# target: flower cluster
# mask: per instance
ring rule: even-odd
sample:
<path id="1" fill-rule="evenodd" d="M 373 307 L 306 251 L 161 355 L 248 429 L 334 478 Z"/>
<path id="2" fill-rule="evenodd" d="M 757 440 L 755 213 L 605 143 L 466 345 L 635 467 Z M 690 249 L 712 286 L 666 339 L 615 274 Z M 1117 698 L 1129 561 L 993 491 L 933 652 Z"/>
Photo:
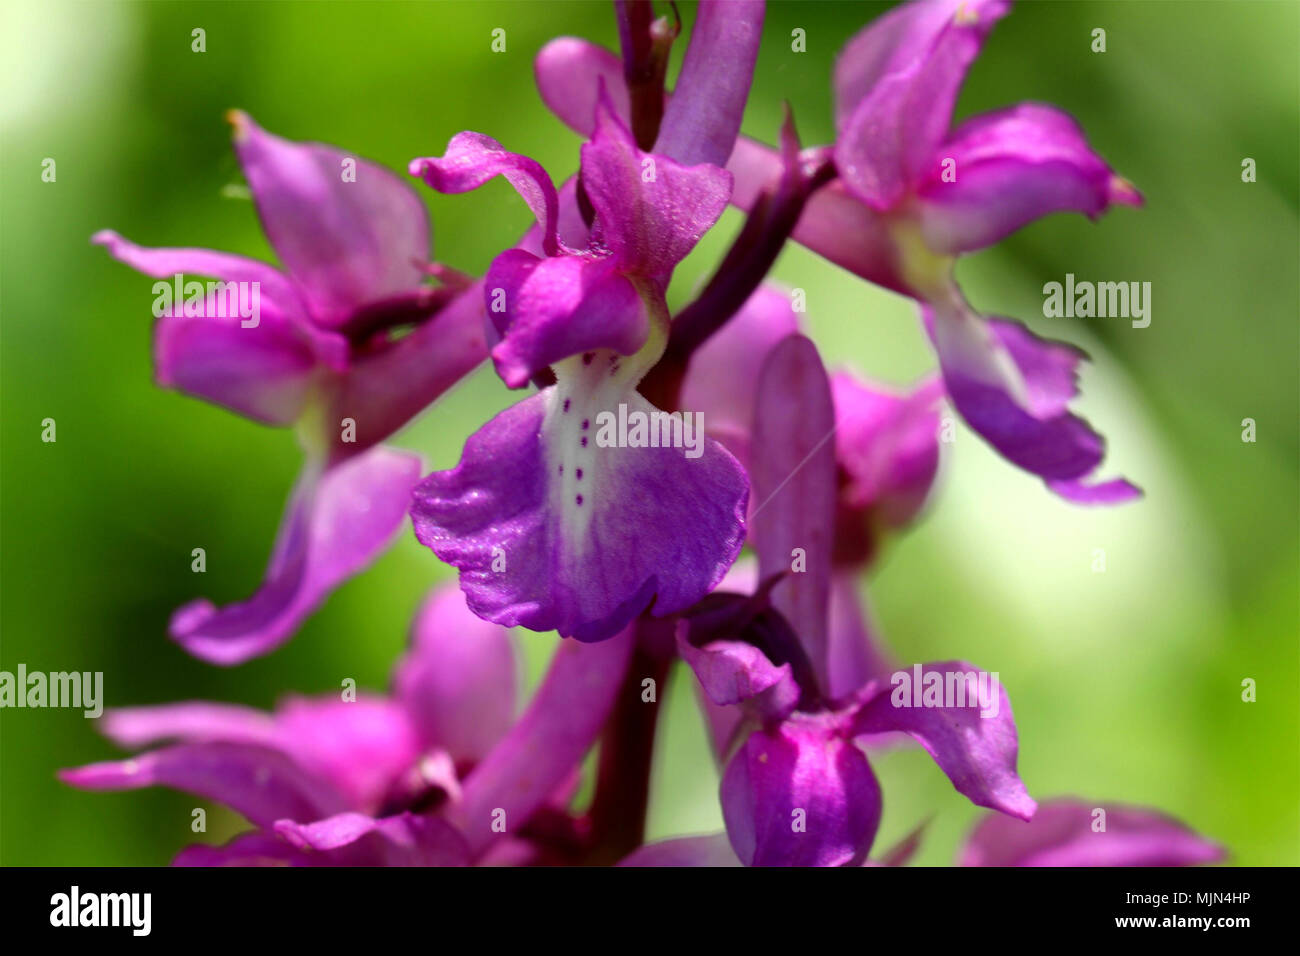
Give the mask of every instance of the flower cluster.
<path id="1" fill-rule="evenodd" d="M 963 660 L 896 665 L 863 604 L 859 586 L 890 539 L 918 519 L 940 466 L 940 408 L 945 401 L 1004 458 L 1074 504 L 1117 505 L 1140 494 L 1126 479 L 1097 480 L 1104 441 L 1070 409 L 1081 352 L 970 307 L 954 277 L 955 260 L 1055 211 L 1099 214 L 1142 197 L 1095 153 L 1068 114 L 1030 102 L 951 124 L 962 80 L 1010 0 L 912 0 L 853 36 L 834 64 L 836 143 L 804 149 L 789 117 L 774 148 L 739 136 L 762 33 L 764 6 L 755 0 L 702 2 L 673 93 L 663 87 L 680 21 L 656 17 L 649 0 L 617 2 L 621 56 L 574 37 L 552 40 L 535 57 L 537 86 L 546 105 L 583 138 L 578 175 L 558 187 L 538 162 L 479 131 L 458 132 L 440 155 L 412 160 L 409 174 L 439 193 L 462 194 L 504 177 L 537 221 L 476 280 L 436 262 L 421 196 L 397 174 L 326 145 L 285 141 L 233 112 L 234 147 L 279 267 L 221 251 L 144 248 L 108 231 L 94 237 L 117 259 L 155 279 L 190 274 L 258 286 L 260 313 L 251 324 L 200 297 L 163 309 L 154 334 L 157 381 L 267 424 L 293 427 L 306 454 L 259 592 L 224 609 L 200 599 L 175 611 L 169 632 L 190 654 L 227 666 L 267 653 L 289 638 L 332 588 L 376 558 L 409 518 L 417 540 L 459 573 L 459 587 L 438 586 L 419 611 L 387 696 L 288 698 L 271 713 L 206 701 L 112 710 L 101 721 L 106 736 L 139 755 L 64 771 L 63 780 L 82 789 L 176 788 L 230 806 L 252 827 L 227 845 L 182 849 L 177 864 L 418 865 L 621 863 L 636 865 L 902 865 L 917 847 L 920 829 L 896 848 L 873 853 L 883 797 L 869 759 L 876 747 L 920 744 L 962 795 L 990 811 L 959 855 L 961 865 L 1180 865 L 1220 859 L 1219 847 L 1154 811 L 1063 799 L 1036 804 L 1017 772 L 1018 733 L 1008 695 L 991 673 Z M 766 276 L 790 238 L 866 280 L 913 299 L 937 357 L 937 373 L 901 391 L 826 368 L 789 295 Z M 659 688 L 677 659 L 690 667 L 719 765 L 725 834 L 644 843 Z M 487 358 L 505 386 L 528 394 L 472 433 L 455 468 L 423 475 L 419 458 L 381 443 Z M 673 315 L 666 296 L 674 271 L 732 204 L 746 222 L 699 296 Z M 521 710 L 516 701 L 513 627 L 562 635 L 546 677 Z M 590 803 L 575 806 L 587 754 L 600 745 Z M 705 430 L 683 451 L 693 421 Z"/>

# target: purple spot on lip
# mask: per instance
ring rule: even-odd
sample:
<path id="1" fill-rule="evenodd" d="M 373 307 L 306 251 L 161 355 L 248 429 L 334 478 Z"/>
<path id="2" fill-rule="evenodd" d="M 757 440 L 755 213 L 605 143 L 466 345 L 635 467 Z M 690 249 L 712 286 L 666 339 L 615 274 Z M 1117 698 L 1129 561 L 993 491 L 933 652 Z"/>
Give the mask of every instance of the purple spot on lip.
<path id="1" fill-rule="evenodd" d="M 576 479 L 581 480 L 583 476 L 583 470 L 579 467 L 576 471 Z"/>
<path id="2" fill-rule="evenodd" d="M 582 358 L 584 366 L 589 365 L 594 360 L 595 354 L 594 352 L 589 352 L 583 354 Z"/>
<path id="3" fill-rule="evenodd" d="M 584 419 L 582 423 L 581 427 L 584 431 L 588 429 L 590 424 L 588 419 Z"/>
<path id="4" fill-rule="evenodd" d="M 583 495 L 577 495 L 575 500 L 577 505 L 580 506 L 583 504 Z"/>
<path id="5" fill-rule="evenodd" d="M 563 473 L 563 466 L 561 463 L 558 467 L 558 474 L 562 475 Z"/>
<path id="6" fill-rule="evenodd" d="M 588 441 L 587 437 L 583 436 L 581 439 L 581 447 L 587 447 Z"/>
<path id="7" fill-rule="evenodd" d="M 566 413 L 569 411 L 571 403 L 570 399 L 566 398 L 564 401 L 562 411 Z"/>

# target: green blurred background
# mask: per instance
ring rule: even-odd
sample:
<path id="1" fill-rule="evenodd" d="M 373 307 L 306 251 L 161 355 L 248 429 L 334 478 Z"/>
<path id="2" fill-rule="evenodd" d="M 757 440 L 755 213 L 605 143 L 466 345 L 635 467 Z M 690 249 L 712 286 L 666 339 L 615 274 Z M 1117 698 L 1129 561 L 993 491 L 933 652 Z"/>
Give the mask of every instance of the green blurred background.
<path id="1" fill-rule="evenodd" d="M 1147 194 L 1145 210 L 1119 209 L 1093 225 L 1080 216 L 1053 216 L 959 266 L 971 302 L 1091 351 L 1081 408 L 1110 440 L 1107 473 L 1133 477 L 1148 493 L 1140 504 L 1112 511 L 1070 508 L 959 429 L 925 520 L 887 552 L 868 585 L 876 622 L 902 661 L 964 657 L 1002 675 L 1020 726 L 1022 775 L 1037 798 L 1063 794 L 1161 807 L 1226 845 L 1238 864 L 1299 863 L 1298 475 L 1297 5 L 1284 2 L 1024 3 L 996 29 L 961 95 L 959 117 L 1031 98 L 1058 104 L 1079 118 L 1097 149 Z M 533 87 L 531 56 L 552 36 L 571 33 L 615 45 L 613 13 L 606 3 L 4 3 L 0 55 L 3 454 L 0 668 L 103 671 L 109 706 L 201 698 L 270 706 L 283 692 L 336 692 L 343 677 L 382 689 L 420 596 L 449 573 L 409 533 L 369 571 L 341 587 L 283 650 L 231 671 L 193 661 L 164 637 L 169 611 L 199 594 L 226 603 L 255 589 L 299 456 L 292 437 L 151 384 L 150 283 L 88 243 L 105 226 L 147 245 L 196 245 L 270 257 L 250 205 L 222 188 L 242 182 L 221 115 L 236 105 L 281 136 L 330 142 L 402 170 L 411 157 L 440 153 L 454 132 L 476 128 L 541 161 L 558 181 L 576 169 L 578 141 L 545 111 Z M 192 798 L 164 791 L 88 795 L 57 784 L 55 769 L 115 755 L 77 710 L 4 710 L 0 727 L 0 860 L 7 864 L 158 864 L 190 840 Z M 832 139 L 829 68 L 839 47 L 883 8 L 868 3 L 772 3 L 744 131 L 772 142 L 788 99 L 807 144 Z M 934 366 L 912 307 L 790 246 L 773 276 L 808 292 L 809 324 L 827 359 L 903 385 Z M 660 744 L 650 825 L 653 837 L 718 830 L 717 779 L 683 673 L 675 673 Z M 919 861 L 946 864 L 976 813 L 923 753 L 913 749 L 875 759 L 886 799 L 880 847 L 933 815 Z M 529 222 L 525 206 L 499 181 L 470 196 L 442 197 L 423 187 L 440 261 L 478 274 Z M 515 398 L 483 368 L 396 438 L 438 468 L 454 465 L 466 435 Z M 1070 272 L 1081 279 L 1151 281 L 1154 319 L 1146 330 L 1117 319 L 1042 319 L 1042 285 Z M 708 274 L 742 221 L 732 209 L 679 271 L 670 298 L 680 305 Z M 554 636 L 517 633 L 531 686 L 554 646 Z M 233 815 L 210 808 L 208 840 L 222 840 L 242 827 Z M 190 573 L 191 548 L 207 548 L 207 575 Z M 57 419 L 58 443 L 40 442 L 43 418 Z M 506 29 L 507 52 L 489 52 L 491 29 Z M 1090 52 L 1092 28 L 1107 30 L 1107 53 Z M 1258 182 L 1241 182 L 1242 158 L 1257 160 Z M 1258 702 L 1241 702 L 1242 679 L 1257 680 Z M 57 160 L 57 183 L 40 181 L 43 158 Z M 190 52 L 193 28 L 206 29 L 206 53 Z M 806 30 L 807 53 L 790 51 L 793 28 Z M 1243 418 L 1257 422 L 1258 442 L 1241 441 Z"/>

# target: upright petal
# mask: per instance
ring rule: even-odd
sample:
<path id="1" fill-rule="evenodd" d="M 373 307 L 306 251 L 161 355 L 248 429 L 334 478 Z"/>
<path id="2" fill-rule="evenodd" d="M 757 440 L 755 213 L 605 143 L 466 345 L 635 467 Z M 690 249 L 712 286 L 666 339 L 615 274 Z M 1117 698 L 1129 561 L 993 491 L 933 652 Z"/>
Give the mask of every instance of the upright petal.
<path id="1" fill-rule="evenodd" d="M 939 254 L 958 254 L 989 246 L 1030 222 L 1055 212 L 1076 211 L 1095 219 L 1113 203 L 1141 205 L 1142 195 L 1091 150 L 1080 127 L 1069 115 L 1053 107 L 1034 103 L 1027 103 L 975 117 L 960 125 L 939 149 L 919 185 L 921 230 L 928 248 Z M 955 177 L 945 183 L 939 158 L 953 161 Z"/>
<path id="2" fill-rule="evenodd" d="M 759 47 L 765 6 L 761 0 L 733 0 L 701 3 L 672 100 L 667 104 L 654 151 L 672 158 L 685 165 L 708 163 L 722 167 L 731 154 L 747 100 Z"/>
<path id="3" fill-rule="evenodd" d="M 1184 866 L 1221 861 L 1226 856 L 1224 849 L 1172 818 L 1152 809 L 1109 804 L 1088 804 L 1078 799 L 1056 799 L 1043 803 L 1032 821 L 1026 823 L 996 814 L 986 815 L 973 831 L 962 850 L 959 863 L 963 866 Z"/>
<path id="4" fill-rule="evenodd" d="M 278 744 L 278 730 L 272 716 L 259 710 L 238 705 L 194 701 L 153 706 L 108 709 L 97 726 L 106 737 L 125 748 L 135 748 L 166 740 L 199 741 L 217 741 L 252 744 L 273 747 Z"/>
<path id="5" fill-rule="evenodd" d="M 916 183 L 947 131 L 961 83 L 991 28 L 1010 6 L 1005 0 L 925 0 L 900 7 L 859 33 L 840 54 L 835 71 L 839 133 L 835 151 L 837 169 L 848 190 L 873 209 L 883 211 L 893 208 Z"/>
<path id="6" fill-rule="evenodd" d="M 921 310 L 938 355 L 948 393 L 954 405 L 971 427 L 1012 463 L 1043 478 L 1053 490 L 1080 503 L 1114 503 L 1140 496 L 1140 490 L 1122 479 L 1096 486 L 1084 483 L 1104 457 L 1104 441 L 1084 419 L 1069 412 L 1068 403 L 1077 395 L 1077 366 L 1085 354 L 1069 345 L 1038 338 L 1016 322 L 996 319 L 985 320 L 964 308 L 936 312 L 926 305 Z"/>
<path id="7" fill-rule="evenodd" d="M 471 437 L 455 470 L 430 474 L 417 488 L 411 514 L 419 540 L 461 571 L 461 586 L 474 613 L 498 624 L 550 630 L 586 641 L 607 639 L 650 606 L 657 616 L 679 611 L 703 597 L 720 580 L 742 546 L 748 486 L 742 469 L 721 446 L 697 434 L 699 457 L 687 457 L 688 447 L 618 447 L 616 419 L 636 413 L 646 422 L 655 410 L 634 392 L 567 390 L 554 386 L 504 411 Z M 615 367 L 617 355 L 594 352 L 588 367 L 596 377 Z M 686 533 L 664 535 L 668 526 Z"/>
<path id="8" fill-rule="evenodd" d="M 470 612 L 460 591 L 453 585 L 441 585 L 425 599 L 412 626 L 409 649 L 393 670 L 393 692 L 412 718 L 425 745 L 442 747 L 457 763 L 476 763 L 507 732 L 514 717 L 517 669 L 513 645 L 505 628 L 487 622 Z"/>
<path id="9" fill-rule="evenodd" d="M 598 229 L 596 236 L 626 273 L 665 278 L 717 220 L 728 203 L 732 182 L 731 175 L 717 165 L 699 162 L 689 166 L 667 155 L 642 153 L 628 129 L 605 97 L 597 108 L 596 128 L 591 140 L 582 147 L 582 184 L 596 212 Z"/>
<path id="10" fill-rule="evenodd" d="M 294 760 L 277 751 L 251 745 L 216 742 L 178 744 L 120 761 L 92 764 L 59 772 L 59 778 L 67 784 L 86 790 L 131 790 L 154 786 L 164 786 L 225 804 L 260 826 L 268 826 L 279 818 L 314 820 L 346 809 L 346 799 L 327 782 L 302 769 Z"/>
<path id="11" fill-rule="evenodd" d="M 493 843 L 519 832 L 536 810 L 546 804 L 571 775 L 598 738 L 623 680 L 635 641 L 632 628 L 612 639 L 596 645 L 562 641 L 542 682 L 524 714 L 464 781 L 462 799 L 448 808 L 449 819 L 464 833 L 474 857 L 480 856 Z"/>
<path id="12" fill-rule="evenodd" d="M 314 318 L 324 326 L 341 325 L 358 306 L 419 286 L 432 251 L 427 212 L 415 191 L 390 170 L 333 147 L 314 143 L 295 143 L 267 133 L 240 111 L 228 115 L 234 129 L 234 145 L 269 241 L 306 298 Z"/>
<path id="13" fill-rule="evenodd" d="M 630 115 L 629 95 L 623 74 L 622 62 L 619 56 L 603 47 L 581 38 L 559 37 L 547 43 L 538 53 L 534 63 L 534 72 L 540 96 L 548 108 L 573 130 L 585 137 L 590 137 L 596 126 L 595 113 L 602 89 L 619 116 L 627 121 Z"/>
<path id="14" fill-rule="evenodd" d="M 266 653 L 284 642 L 332 589 L 373 560 L 398 530 L 420 471 L 418 456 L 378 447 L 327 469 L 319 478 L 309 465 L 292 496 L 261 589 L 248 601 L 219 608 L 202 599 L 176 610 L 170 625 L 171 636 L 191 653 L 214 664 L 233 665 Z"/>
<path id="15" fill-rule="evenodd" d="M 421 158 L 413 160 L 409 166 L 410 175 L 421 177 L 430 187 L 442 193 L 458 194 L 476 189 L 500 174 L 515 188 L 533 213 L 543 230 L 543 248 L 548 256 L 558 253 L 558 232 L 559 200 L 553 182 L 538 162 L 524 155 L 510 152 L 490 136 L 466 130 L 453 136 L 442 158 Z"/>
<path id="16" fill-rule="evenodd" d="M 853 720 L 854 734 L 904 732 L 916 738 L 953 782 L 955 788 L 975 803 L 1028 821 L 1037 808 L 1017 774 L 1018 738 L 1009 700 L 997 677 L 958 660 L 914 666 L 913 670 L 898 672 L 889 686 L 867 690 Z"/>
<path id="17" fill-rule="evenodd" d="M 183 287 L 203 276 L 243 286 L 205 287 L 202 298 L 190 304 L 168 295 L 154 332 L 155 373 L 158 383 L 227 407 L 250 418 L 270 424 L 287 425 L 298 419 L 326 369 L 341 371 L 347 366 L 347 343 L 341 337 L 312 328 L 297 292 L 284 276 L 266 264 L 237 256 L 198 249 L 142 248 L 109 231 L 97 233 L 92 241 L 105 246 L 114 257 L 149 276 L 162 279 L 181 277 L 181 293 L 187 300 L 192 294 Z"/>
<path id="18" fill-rule="evenodd" d="M 723 814 L 731 844 L 740 860 L 748 866 L 840 866 L 865 859 L 879 824 L 881 809 L 880 788 L 862 752 L 851 742 L 840 737 L 829 724 L 831 718 L 798 715 L 772 729 L 754 732 L 728 763 L 721 785 Z"/>
<path id="19" fill-rule="evenodd" d="M 802 335 L 784 338 L 769 354 L 759 378 L 751 467 L 754 486 L 753 529 L 762 580 L 782 574 L 786 575 L 773 589 L 773 606 L 787 619 L 801 641 L 822 689 L 827 686 L 827 613 L 834 542 L 836 486 L 835 443 L 835 416 L 829 383 L 814 345 Z"/>

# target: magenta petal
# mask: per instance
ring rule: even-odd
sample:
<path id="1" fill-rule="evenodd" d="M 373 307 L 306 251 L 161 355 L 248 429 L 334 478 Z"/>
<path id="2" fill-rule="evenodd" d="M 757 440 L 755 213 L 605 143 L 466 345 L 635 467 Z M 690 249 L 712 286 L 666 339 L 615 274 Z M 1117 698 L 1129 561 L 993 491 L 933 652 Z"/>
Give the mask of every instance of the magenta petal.
<path id="1" fill-rule="evenodd" d="M 293 866 L 321 865 L 325 862 L 321 857 L 298 849 L 269 831 L 259 830 L 241 834 L 222 846 L 195 844 L 181 850 L 171 862 L 174 867 L 228 867 Z"/>
<path id="2" fill-rule="evenodd" d="M 464 597 L 454 585 L 442 585 L 425 599 L 413 624 L 409 649 L 394 669 L 393 690 L 415 724 L 425 745 L 444 748 L 456 762 L 473 763 L 481 759 L 509 728 L 515 714 L 516 666 L 514 649 L 507 630 L 473 615 L 466 606 Z"/>
<path id="3" fill-rule="evenodd" d="M 719 444 L 705 439 L 698 458 L 687 458 L 682 447 L 601 447 L 599 419 L 566 409 L 554 386 L 502 412 L 471 437 L 455 470 L 432 473 L 417 487 L 411 511 L 417 537 L 443 560 L 459 568 L 470 609 L 491 622 L 542 631 L 552 629 L 585 641 L 606 639 L 652 605 L 656 616 L 684 609 L 711 591 L 742 547 L 748 486 L 743 470 Z M 648 415 L 652 408 L 634 392 L 622 396 L 629 410 Z M 686 529 L 689 533 L 664 535 L 663 528 Z"/>
<path id="4" fill-rule="evenodd" d="M 971 427 L 1012 463 L 1045 479 L 1052 488 L 1081 503 L 1113 503 L 1135 497 L 1141 492 L 1125 482 L 1105 484 L 1091 501 L 1086 487 L 1079 482 L 1099 466 L 1104 454 L 1104 441 L 1084 419 L 1068 411 L 1068 403 L 1077 393 L 1077 366 L 1086 355 L 1072 346 L 1039 338 L 1012 320 L 983 319 L 968 312 L 937 314 L 925 305 L 921 310 L 940 359 L 947 390 L 954 405 Z"/>
<path id="5" fill-rule="evenodd" d="M 214 664 L 233 665 L 268 652 L 290 637 L 302 621 L 332 589 L 373 560 L 398 530 L 420 470 L 419 457 L 379 447 L 330 467 L 317 479 L 310 468 L 303 475 L 290 501 L 261 590 L 250 600 L 218 609 L 205 599 L 193 602 L 175 611 L 170 626 L 171 636 L 191 653 Z"/>
<path id="6" fill-rule="evenodd" d="M 631 133 L 606 98 L 597 109 L 596 129 L 591 140 L 582 147 L 582 184 L 596 212 L 599 240 L 609 249 L 622 271 L 644 276 L 665 277 L 685 257 L 726 208 L 733 177 L 719 166 L 705 163 L 688 166 L 666 155 L 642 153 L 637 147 Z"/>
<path id="7" fill-rule="evenodd" d="M 732 847 L 743 863 L 753 866 L 839 866 L 864 859 L 879 825 L 881 806 L 880 788 L 861 750 L 834 732 L 826 718 L 796 716 L 772 729 L 753 733 L 727 764 L 720 789 L 723 813 Z"/>
<path id="8" fill-rule="evenodd" d="M 1018 738 L 1008 695 L 991 674 L 984 677 L 989 694 L 984 701 L 974 689 L 980 670 L 963 661 L 948 661 L 916 665 L 912 670 L 897 672 L 890 685 L 868 692 L 853 720 L 854 734 L 904 732 L 916 738 L 954 784 L 955 788 L 976 804 L 1029 821 L 1036 807 L 1016 772 Z M 933 706 L 923 695 L 931 679 L 934 674 L 941 692 L 946 690 L 953 696 L 935 698 Z M 965 700 L 955 698 L 959 690 Z M 919 670 L 922 679 L 914 679 Z"/>
<path id="9" fill-rule="evenodd" d="M 261 130 L 245 113 L 231 111 L 235 148 L 270 243 L 307 299 L 314 318 L 325 327 L 343 323 L 358 306 L 419 287 L 432 248 L 427 213 L 417 194 L 392 171 L 328 145 L 291 142 Z"/>
<path id="10" fill-rule="evenodd" d="M 345 809 L 346 801 L 329 783 L 310 774 L 283 753 L 256 746 L 215 742 L 181 744 L 142 754 L 123 761 L 92 764 L 59 772 L 59 779 L 68 784 L 85 790 L 131 790 L 154 786 L 166 786 L 225 804 L 260 826 L 285 817 L 310 821 Z"/>
<path id="11" fill-rule="evenodd" d="M 800 697 L 800 691 L 794 679 L 791 665 L 787 663 L 777 666 L 757 647 L 744 641 L 716 640 L 697 647 L 688 640 L 688 622 L 684 620 L 678 624 L 677 646 L 682 659 L 691 667 L 709 699 L 716 705 L 731 705 L 744 703 L 757 698 L 756 707 L 769 719 L 780 721 L 792 712 Z"/>
<path id="12" fill-rule="evenodd" d="M 349 865 L 390 866 L 463 866 L 469 863 L 468 846 L 454 828 L 439 818 L 420 816 L 406 812 L 390 817 L 374 818 L 361 813 L 347 812 L 304 825 L 289 819 L 277 821 L 274 830 L 298 848 L 337 854 L 337 862 Z"/>
<path id="13" fill-rule="evenodd" d="M 760 369 L 771 351 L 781 340 L 799 331 L 798 319 L 787 293 L 766 282 L 754 292 L 739 311 L 716 333 L 692 354 L 688 370 L 681 389 L 681 404 L 684 409 L 701 412 L 710 434 L 724 444 L 743 464 L 748 462 Z"/>
<path id="14" fill-rule="evenodd" d="M 1141 205 L 1141 195 L 1091 150 L 1079 125 L 1063 111 L 1041 104 L 1027 103 L 972 118 L 959 126 L 939 149 L 919 188 L 921 227 L 926 245 L 938 254 L 958 254 L 989 246 L 1032 221 L 1058 211 L 1076 211 L 1095 219 L 1112 203 Z M 942 181 L 940 159 L 955 161 L 953 182 Z"/>
<path id="15" fill-rule="evenodd" d="M 760 580 L 782 574 L 786 575 L 773 589 L 773 604 L 796 632 L 824 691 L 827 677 L 827 611 L 833 555 L 836 499 L 835 416 L 829 382 L 814 344 L 804 336 L 789 336 L 772 349 L 760 372 L 750 467 L 754 490 L 752 531 L 758 553 Z"/>
<path id="16" fill-rule="evenodd" d="M 130 708 L 117 708 L 106 710 L 98 726 L 106 737 L 125 748 L 135 748 L 165 740 L 204 741 L 257 744 L 274 748 L 279 742 L 278 731 L 273 717 L 261 711 L 244 706 L 199 701 Z"/>
<path id="17" fill-rule="evenodd" d="M 275 718 L 281 741 L 280 749 L 294 757 L 300 765 L 332 783 L 347 798 L 349 807 L 378 808 L 394 781 L 415 762 L 423 748 L 413 723 L 403 707 L 394 701 L 362 694 L 350 702 L 334 697 L 308 698 L 292 697 L 277 708 Z"/>
<path id="18" fill-rule="evenodd" d="M 602 86 L 618 115 L 626 121 L 630 113 L 629 97 L 623 74 L 622 60 L 614 53 L 587 40 L 571 37 L 560 37 L 549 42 L 538 53 L 533 67 L 540 96 L 548 108 L 572 129 L 585 137 L 590 137 L 595 128 L 595 113 Z"/>
<path id="19" fill-rule="evenodd" d="M 905 5 L 876 21 L 850 41 L 837 60 L 835 72 L 839 134 L 835 149 L 836 168 L 849 191 L 875 210 L 892 209 L 914 185 L 927 166 L 949 126 L 956 97 L 966 73 L 992 27 L 1010 6 L 1003 0 L 930 0 Z"/>
<path id="20" fill-rule="evenodd" d="M 449 815 L 465 835 L 476 858 L 493 843 L 517 833 L 537 809 L 545 805 L 568 780 L 598 738 L 623 680 L 635 641 L 632 628 L 612 639 L 595 645 L 562 641 L 540 686 L 522 717 L 465 780 L 461 800 L 449 807 Z"/>
<path id="21" fill-rule="evenodd" d="M 724 832 L 710 835 L 672 839 L 644 845 L 619 862 L 617 866 L 630 867 L 733 867 L 742 865 Z"/>
<path id="22" fill-rule="evenodd" d="M 638 351 L 649 336 L 650 322 L 645 303 L 637 288 L 616 269 L 613 259 L 593 259 L 568 255 L 540 259 L 521 249 L 511 249 L 495 258 L 484 284 L 489 302 L 503 294 L 508 323 L 502 339 L 491 352 L 498 372 L 510 388 L 524 387 L 538 371 L 568 357 L 604 347 L 628 356 Z"/>
<path id="23" fill-rule="evenodd" d="M 477 189 L 499 174 L 515 188 L 537 219 L 543 230 L 543 248 L 549 256 L 558 252 L 558 195 L 552 181 L 540 164 L 528 157 L 507 151 L 499 142 L 483 134 L 467 131 L 453 135 L 442 158 L 418 158 L 409 163 L 409 174 L 420 177 L 431 187 L 441 193 L 457 194 Z"/>
<path id="24" fill-rule="evenodd" d="M 93 241 L 106 247 L 114 257 L 145 274 L 169 280 L 181 274 L 187 283 L 208 276 L 223 282 L 257 283 L 256 314 L 245 319 L 225 301 L 208 294 L 194 310 L 203 314 L 186 315 L 185 302 L 176 302 L 160 317 L 155 329 L 154 354 L 157 381 L 161 386 L 178 389 L 268 424 L 289 425 L 298 419 L 326 367 L 341 372 L 347 365 L 347 342 L 340 337 L 311 327 L 297 293 L 273 267 L 241 257 L 195 249 L 146 249 L 107 231 L 96 234 Z M 241 293 L 245 305 L 254 305 L 251 288 Z"/>
<path id="25" fill-rule="evenodd" d="M 665 110 L 655 151 L 687 165 L 706 163 L 722 166 L 732 152 L 750 89 L 760 41 L 765 5 L 761 0 L 731 0 L 725 3 L 701 3 L 674 93 Z"/>
<path id="26" fill-rule="evenodd" d="M 1167 815 L 1145 808 L 1105 804 L 1090 805 L 1076 799 L 1056 799 L 1043 803 L 1032 821 L 1025 823 L 992 813 L 982 819 L 970 836 L 960 856 L 961 866 L 1060 866 L 1081 867 L 1124 866 L 1184 866 L 1221 861 L 1226 856 L 1224 849 Z M 1104 810 L 1104 817 L 1095 811 Z M 1104 830 L 1095 829 L 1104 823 Z"/>

